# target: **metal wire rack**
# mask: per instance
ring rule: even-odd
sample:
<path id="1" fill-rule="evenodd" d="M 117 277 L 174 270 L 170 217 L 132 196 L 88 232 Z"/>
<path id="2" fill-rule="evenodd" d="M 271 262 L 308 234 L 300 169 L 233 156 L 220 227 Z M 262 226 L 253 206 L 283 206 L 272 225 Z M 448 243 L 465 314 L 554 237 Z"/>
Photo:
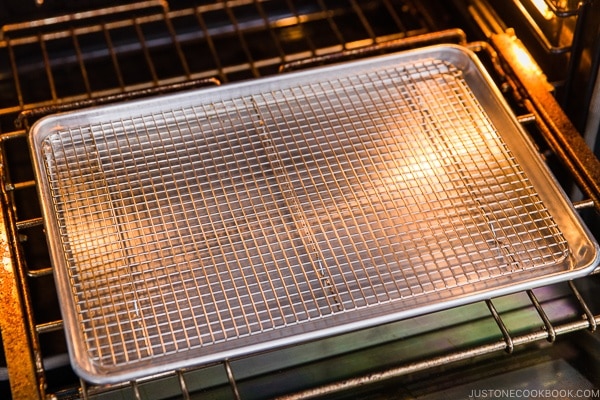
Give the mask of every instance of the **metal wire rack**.
<path id="1" fill-rule="evenodd" d="M 35 181 L 26 150 L 26 130 L 14 123 L 22 112 L 50 112 L 137 91 L 141 94 L 156 93 L 168 86 L 215 77 L 224 82 L 272 74 L 283 64 L 310 57 L 323 56 L 432 32 L 435 27 L 433 19 L 418 2 L 386 0 L 365 2 L 353 1 L 335 3 L 319 1 L 309 7 L 293 1 L 276 2 L 243 0 L 168 10 L 163 2 L 144 2 L 138 11 L 111 9 L 86 14 L 76 25 L 61 19 L 46 20 L 33 24 L 4 26 L 0 43 L 0 139 L 2 155 L 2 228 L 0 240 L 3 259 L 2 280 L 4 310 L 0 319 L 7 371 L 11 375 L 13 398 L 73 397 L 91 398 L 110 392 L 135 398 L 180 396 L 191 398 L 196 391 L 205 390 L 209 383 L 239 398 L 261 384 L 250 382 L 247 364 L 256 365 L 256 358 L 241 358 L 111 386 L 94 386 L 81 381 L 76 384 L 53 383 L 53 368 L 66 364 L 62 353 L 49 350 L 49 343 L 61 342 L 63 328 L 54 294 L 39 289 L 52 279 L 38 205 L 25 200 L 35 198 Z M 516 346 L 542 340 L 554 341 L 557 336 L 579 330 L 595 330 L 600 317 L 572 282 L 561 288 L 559 297 L 572 305 L 571 312 L 556 316 L 551 305 L 557 300 L 542 288 L 518 297 L 519 306 L 533 312 L 542 327 L 513 329 L 506 321 L 507 299 L 495 299 L 467 307 L 466 313 L 478 315 L 498 328 L 488 338 L 477 338 L 449 352 L 426 351 L 417 359 L 398 359 L 395 366 L 373 374 L 348 378 L 340 374 L 338 382 L 315 381 L 316 388 L 301 392 L 289 398 L 316 396 L 499 351 L 512 352 Z M 288 360 L 293 353 L 301 363 L 307 348 L 293 349 L 282 350 L 278 357 Z M 351 37 L 340 26 L 348 23 L 356 27 Z M 409 331 L 412 321 L 400 322 L 400 328 Z M 278 363 L 278 368 L 296 368 L 287 361 Z M 589 208 L 594 204 L 583 200 L 576 207 Z M 269 366 L 262 366 L 255 374 L 268 374 Z M 521 117 L 526 125 L 535 118 L 528 114 Z M 302 390 L 290 384 L 287 390 Z M 24 118 L 25 128 L 31 120 Z M 245 20 L 241 15 L 253 15 Z"/>

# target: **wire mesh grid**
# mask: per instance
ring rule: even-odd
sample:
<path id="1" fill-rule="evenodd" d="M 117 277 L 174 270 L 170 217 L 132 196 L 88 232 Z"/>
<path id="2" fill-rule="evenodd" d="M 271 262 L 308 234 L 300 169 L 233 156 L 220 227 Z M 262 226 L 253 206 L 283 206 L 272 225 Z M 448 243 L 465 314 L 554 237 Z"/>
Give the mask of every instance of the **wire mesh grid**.
<path id="1" fill-rule="evenodd" d="M 568 245 L 520 166 L 486 116 L 456 67 L 444 61 L 429 60 L 405 65 L 374 69 L 362 73 L 199 104 L 189 107 L 60 130 L 45 138 L 42 152 L 79 323 L 89 357 L 97 365 L 113 367 L 222 343 L 255 335 L 258 341 L 278 338 L 289 327 L 393 303 L 397 304 L 427 294 L 470 285 L 506 274 L 548 266 L 566 258 Z"/>

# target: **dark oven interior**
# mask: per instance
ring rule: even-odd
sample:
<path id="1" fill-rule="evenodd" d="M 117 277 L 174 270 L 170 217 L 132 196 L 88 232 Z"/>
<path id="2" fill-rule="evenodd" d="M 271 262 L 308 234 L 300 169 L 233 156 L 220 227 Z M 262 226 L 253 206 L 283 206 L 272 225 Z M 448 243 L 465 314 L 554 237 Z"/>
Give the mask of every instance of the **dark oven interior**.
<path id="1" fill-rule="evenodd" d="M 469 47 L 480 58 L 594 235 L 598 236 L 598 161 L 589 149 L 598 149 L 600 85 L 596 83 L 600 53 L 600 1 L 392 0 L 263 0 L 207 1 L 196 0 L 100 1 L 4 1 L 0 7 L 0 131 L 2 214 L 0 238 L 3 267 L 0 279 L 3 307 L 1 313 L 0 394 L 1 398 L 133 398 L 154 399 L 185 398 L 270 398 L 280 396 L 338 398 L 445 398 L 490 397 L 494 389 L 552 390 L 597 397 L 600 384 L 600 342 L 596 330 L 600 309 L 596 293 L 600 283 L 595 275 L 417 317 L 350 334 L 184 370 L 172 371 L 137 381 L 99 386 L 80 381 L 70 366 L 27 141 L 27 129 L 41 116 L 68 110 L 279 74 L 288 71 L 439 43 L 453 43 Z M 520 69 L 513 45 L 528 51 L 544 74 Z"/>

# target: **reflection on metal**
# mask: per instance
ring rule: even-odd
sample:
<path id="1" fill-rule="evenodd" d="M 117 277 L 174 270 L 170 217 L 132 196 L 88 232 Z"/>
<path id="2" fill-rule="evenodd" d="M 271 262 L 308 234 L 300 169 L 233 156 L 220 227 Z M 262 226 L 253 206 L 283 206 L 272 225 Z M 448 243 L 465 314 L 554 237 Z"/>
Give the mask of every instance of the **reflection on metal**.
<path id="1" fill-rule="evenodd" d="M 350 390 L 355 390 L 368 385 L 379 383 L 395 378 L 437 367 L 447 365 L 479 356 L 507 350 L 507 342 L 505 337 L 501 340 L 445 355 L 394 367 L 388 369 L 335 382 L 292 394 L 279 397 L 278 400 L 297 400 L 314 398 Z M 547 339 L 547 332 L 541 330 L 534 332 L 510 337 L 510 341 L 516 345 L 521 345 Z M 554 326 L 556 334 L 560 335 L 584 329 L 589 325 L 585 319 Z M 600 317 L 593 318 L 593 325 L 597 324 Z"/>
<path id="2" fill-rule="evenodd" d="M 540 5 L 540 10 L 548 10 L 558 17 L 561 18 L 577 15 L 578 11 L 586 4 L 591 2 L 593 0 L 542 0 L 546 5 Z M 540 1 L 538 0 L 531 0 L 535 3 Z"/>
<path id="3" fill-rule="evenodd" d="M 34 360 L 23 350 L 31 347 L 27 326 L 27 322 L 23 313 L 24 305 L 18 286 L 19 277 L 13 260 L 7 227 L 7 222 L 4 207 L 0 207 L 0 259 L 1 264 L 0 273 L 0 302 L 2 306 L 0 314 L 0 327 L 5 356 L 7 363 L 12 395 L 14 399 L 41 399 L 41 394 L 39 390 Z"/>
<path id="4" fill-rule="evenodd" d="M 552 19 L 555 15 L 550 9 L 548 5 L 545 0 L 531 0 L 532 3 L 537 10 L 543 18 L 548 20 Z"/>
<path id="5" fill-rule="evenodd" d="M 466 34 L 460 29 L 450 29 L 439 31 L 387 41 L 380 42 L 367 46 L 349 50 L 293 61 L 280 66 L 279 71 L 283 73 L 315 66 L 322 64 L 330 64 L 354 58 L 373 56 L 385 52 L 398 51 L 411 48 L 422 47 L 433 44 L 448 43 L 453 43 L 463 45 L 467 44 Z"/>
<path id="6" fill-rule="evenodd" d="M 179 370 L 177 373 L 178 378 L 180 387 L 181 389 L 182 396 L 184 400 L 190 400 L 190 394 L 186 384 L 185 377 L 183 371 Z"/>
<path id="7" fill-rule="evenodd" d="M 505 347 L 505 351 L 510 354 L 514 351 L 514 342 L 509 331 L 496 309 L 491 300 L 487 300 L 486 304 L 490 312 L 502 334 L 506 345 Z"/>
<path id="8" fill-rule="evenodd" d="M 597 322 L 596 318 L 589 308 L 587 304 L 576 287 L 573 281 L 569 281 L 569 285 L 573 293 L 584 313 L 584 317 L 588 322 L 589 325 L 588 329 L 592 332 L 596 330 L 597 326 Z"/>
<path id="9" fill-rule="evenodd" d="M 241 399 L 234 374 L 233 373 L 229 360 L 224 360 L 223 364 L 225 368 L 227 376 L 230 386 L 231 387 L 233 396 L 235 400 L 239 400 Z"/>
<path id="10" fill-rule="evenodd" d="M 594 201 L 590 199 L 585 199 L 587 200 L 582 200 L 574 203 L 573 205 L 575 209 L 580 210 L 588 208 L 593 208 L 596 206 L 595 205 Z"/>
<path id="11" fill-rule="evenodd" d="M 162 94 L 209 86 L 217 86 L 222 83 L 216 78 L 205 78 L 161 86 L 161 85 L 154 86 L 146 89 L 134 90 L 117 94 L 95 98 L 49 106 L 30 109 L 20 113 L 15 121 L 15 125 L 19 127 L 29 127 L 29 120 L 37 119 L 47 115 L 83 108 L 95 106 L 122 101 Z M 9 189 L 13 190 L 18 188 L 18 186 L 30 185 L 29 183 L 13 184 Z"/>
<path id="12" fill-rule="evenodd" d="M 573 36 L 577 20 L 577 14 L 585 8 L 577 7 L 570 11 L 561 11 L 550 0 L 513 0 L 516 7 L 521 13 L 528 25 L 530 30 L 534 33 L 537 39 L 548 52 L 555 54 L 562 54 L 570 51 L 573 43 Z"/>
<path id="13" fill-rule="evenodd" d="M 503 57 L 509 78 L 523 97 L 522 101 L 528 111 L 535 115 L 538 127 L 552 149 L 572 174 L 584 193 L 594 201 L 597 210 L 600 210 L 600 162 L 586 144 L 583 138 L 566 116 L 548 88 L 548 82 L 534 68 L 530 68 L 527 63 L 521 65 L 519 55 L 526 52 L 524 45 L 514 36 L 505 33 L 492 35 L 492 44 Z"/>
<path id="14" fill-rule="evenodd" d="M 5 36 L 13 36 L 13 33 L 21 31 L 30 31 L 34 28 L 45 27 L 51 25 L 56 25 L 71 22 L 75 20 L 79 21 L 113 15 L 130 13 L 133 11 L 154 8 L 160 8 L 166 11 L 167 9 L 166 2 L 159 0 L 147 0 L 123 5 L 110 7 L 94 10 L 69 14 L 36 20 L 4 25 L 0 32 Z M 35 0 L 39 5 L 43 4 L 44 0 Z"/>
<path id="15" fill-rule="evenodd" d="M 532 290 L 528 290 L 527 293 L 538 314 L 542 320 L 544 324 L 544 328 L 548 333 L 548 339 L 547 337 L 548 342 L 554 342 L 556 338 L 556 333 L 554 328 L 551 322 L 546 313 L 543 309 L 537 298 Z"/>
<path id="16" fill-rule="evenodd" d="M 131 386 L 133 394 L 133 398 L 136 400 L 142 400 L 142 398 L 137 381 L 132 381 L 131 384 Z"/>

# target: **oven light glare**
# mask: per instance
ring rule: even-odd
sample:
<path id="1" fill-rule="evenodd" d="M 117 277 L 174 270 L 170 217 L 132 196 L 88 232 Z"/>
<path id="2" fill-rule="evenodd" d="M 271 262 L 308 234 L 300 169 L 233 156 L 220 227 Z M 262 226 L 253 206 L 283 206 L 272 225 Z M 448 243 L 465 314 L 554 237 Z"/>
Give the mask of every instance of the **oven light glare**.
<path id="1" fill-rule="evenodd" d="M 531 2 L 542 16 L 543 18 L 547 20 L 551 20 L 553 18 L 554 14 L 547 5 L 546 0 L 530 0 Z"/>
<path id="2" fill-rule="evenodd" d="M 526 50 L 526 49 L 520 46 L 514 46 L 514 54 L 519 64 L 525 68 L 530 71 L 535 72 L 540 76 L 542 72 L 537 64 Z"/>

